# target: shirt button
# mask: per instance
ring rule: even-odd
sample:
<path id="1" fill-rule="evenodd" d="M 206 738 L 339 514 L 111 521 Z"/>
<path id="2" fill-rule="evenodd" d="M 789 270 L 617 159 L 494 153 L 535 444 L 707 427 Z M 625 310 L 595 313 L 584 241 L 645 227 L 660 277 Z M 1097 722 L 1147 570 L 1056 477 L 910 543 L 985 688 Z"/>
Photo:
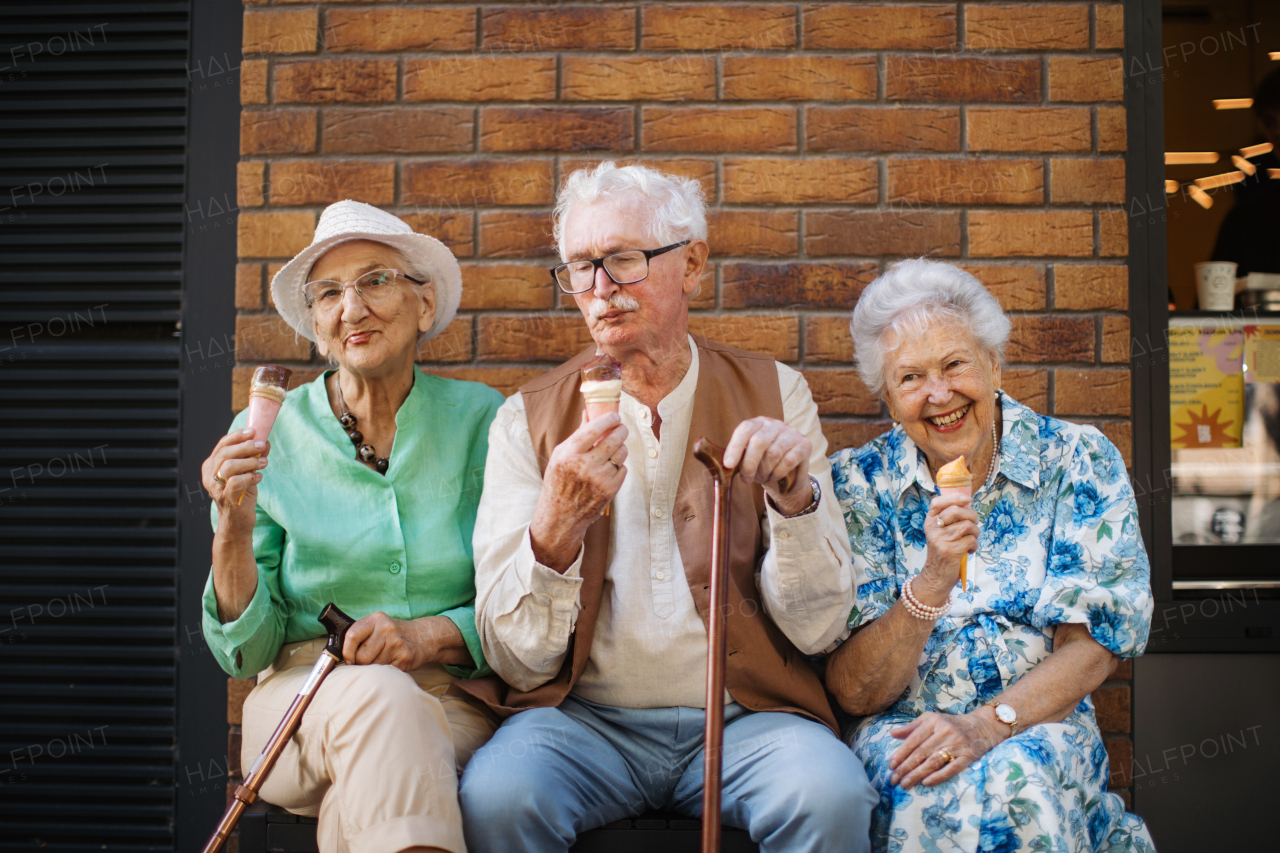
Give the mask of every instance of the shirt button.
<path id="1" fill-rule="evenodd" d="M 648 454 L 650 458 L 656 458 L 659 452 L 655 449 L 649 449 Z"/>
<path id="2" fill-rule="evenodd" d="M 663 515 L 661 508 L 656 508 L 652 511 L 655 518 L 661 518 Z"/>
<path id="3" fill-rule="evenodd" d="M 661 581 L 665 579 L 665 575 L 663 571 L 658 571 L 655 576 L 657 580 Z"/>
<path id="4" fill-rule="evenodd" d="M 394 562 L 390 564 L 389 569 L 392 574 L 397 574 L 401 571 L 401 567 L 399 563 Z"/>
<path id="5" fill-rule="evenodd" d="M 777 534 L 779 539 L 788 539 L 790 535 L 787 531 L 781 531 Z"/>

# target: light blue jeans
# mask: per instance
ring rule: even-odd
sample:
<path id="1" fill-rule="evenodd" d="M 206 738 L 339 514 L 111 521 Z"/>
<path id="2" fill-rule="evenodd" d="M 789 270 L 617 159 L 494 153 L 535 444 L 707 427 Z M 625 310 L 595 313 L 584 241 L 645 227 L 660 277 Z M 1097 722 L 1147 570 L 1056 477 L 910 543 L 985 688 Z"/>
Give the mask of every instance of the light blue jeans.
<path id="1" fill-rule="evenodd" d="M 629 709 L 591 703 L 571 695 L 558 707 L 524 711 L 506 720 L 491 740 L 471 757 L 459 790 L 466 841 L 470 853 L 567 851 L 581 832 L 652 809 L 669 807 L 683 816 L 702 817 L 704 711 L 692 708 Z M 725 707 L 722 807 L 723 823 L 747 830 L 765 853 L 788 851 L 862 853 L 869 850 L 870 814 L 880 798 L 856 757 L 825 726 L 793 714 L 773 712 L 750 713 L 736 703 Z"/>

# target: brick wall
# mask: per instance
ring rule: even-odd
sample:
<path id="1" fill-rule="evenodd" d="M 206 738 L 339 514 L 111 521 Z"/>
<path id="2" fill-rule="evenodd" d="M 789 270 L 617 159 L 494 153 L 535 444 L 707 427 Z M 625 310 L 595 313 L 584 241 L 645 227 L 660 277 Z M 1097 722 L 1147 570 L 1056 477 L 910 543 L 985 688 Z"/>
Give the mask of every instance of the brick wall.
<path id="1" fill-rule="evenodd" d="M 459 318 L 421 356 L 430 372 L 486 382 L 506 392 L 580 349 L 589 339 L 571 300 L 556 293 L 545 270 L 553 258 L 548 215 L 555 188 L 569 170 L 607 158 L 643 161 L 701 181 L 711 204 L 712 272 L 693 306 L 693 331 L 775 356 L 803 370 L 818 402 L 832 450 L 863 443 L 889 426 L 886 412 L 852 369 L 848 314 L 862 288 L 898 257 L 928 255 L 961 263 L 988 286 L 1014 318 L 1004 387 L 1035 410 L 1098 426 L 1131 457 L 1127 236 L 1124 202 L 1123 11 L 1117 2 L 921 3 L 911 5 L 684 2 L 472 3 L 258 3 L 247 0 L 244 23 L 238 263 L 234 279 L 238 316 L 233 410 L 244 406 L 252 365 L 267 360 L 292 365 L 303 382 L 321 369 L 308 342 L 294 337 L 272 310 L 267 284 L 277 267 L 309 242 L 319 210 L 344 197 L 384 206 L 448 244 L 462 262 L 465 286 Z M 1113 755 L 1113 783 L 1129 794 L 1130 670 L 1127 666 L 1095 696 Z"/>

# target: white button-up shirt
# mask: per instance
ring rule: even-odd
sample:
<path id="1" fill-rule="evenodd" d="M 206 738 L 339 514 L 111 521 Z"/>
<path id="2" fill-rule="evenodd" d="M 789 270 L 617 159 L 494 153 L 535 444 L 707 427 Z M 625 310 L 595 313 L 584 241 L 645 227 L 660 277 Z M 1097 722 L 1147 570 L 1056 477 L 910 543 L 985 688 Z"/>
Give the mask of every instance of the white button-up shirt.
<path id="1" fill-rule="evenodd" d="M 590 701 L 621 707 L 704 707 L 707 635 L 687 582 L 671 518 L 685 456 L 698 373 L 698 348 L 689 340 L 693 360 L 683 380 L 658 405 L 662 440 L 653 434 L 650 409 L 624 393 L 619 412 L 628 430 L 627 476 L 610 509 L 610 547 L 590 659 L 573 692 Z M 477 625 L 485 654 L 493 669 L 515 688 L 529 691 L 553 678 L 561 668 L 580 607 L 582 550 L 563 575 L 536 561 L 528 530 L 543 485 L 520 393 L 503 403 L 491 428 L 484 490 L 474 532 Z M 787 519 L 770 504 L 761 524 L 767 551 L 757 578 L 766 612 L 802 653 L 819 653 L 844 637 L 854 596 L 848 539 L 833 488 L 816 406 L 801 373 L 777 364 L 785 421 L 805 434 L 813 445 L 809 466 L 824 495 L 816 512 Z"/>

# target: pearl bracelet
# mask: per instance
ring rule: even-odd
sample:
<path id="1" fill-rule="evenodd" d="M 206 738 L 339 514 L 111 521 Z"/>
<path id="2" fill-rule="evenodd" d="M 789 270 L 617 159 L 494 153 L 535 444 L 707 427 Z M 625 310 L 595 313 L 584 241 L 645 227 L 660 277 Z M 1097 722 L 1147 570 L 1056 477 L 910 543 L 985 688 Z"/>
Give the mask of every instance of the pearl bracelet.
<path id="1" fill-rule="evenodd" d="M 903 588 L 903 602 L 905 607 L 911 615 L 919 619 L 929 621 L 935 621 L 943 616 L 950 610 L 952 602 L 950 595 L 944 605 L 936 607 L 925 605 L 914 596 L 911 586 L 912 581 L 908 581 Z"/>

